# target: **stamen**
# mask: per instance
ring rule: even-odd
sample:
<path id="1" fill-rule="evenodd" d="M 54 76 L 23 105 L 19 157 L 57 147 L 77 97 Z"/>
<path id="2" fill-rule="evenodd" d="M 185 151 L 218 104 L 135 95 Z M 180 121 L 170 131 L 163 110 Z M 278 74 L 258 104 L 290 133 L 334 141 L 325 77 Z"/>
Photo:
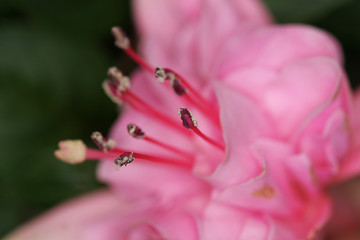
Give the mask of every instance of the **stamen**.
<path id="1" fill-rule="evenodd" d="M 183 126 L 186 128 L 193 130 L 195 134 L 196 134 L 202 138 L 209 143 L 215 146 L 220 149 L 220 150 L 225 151 L 225 146 L 222 144 L 221 144 L 207 136 L 198 129 L 198 124 L 192 113 L 187 109 L 185 108 L 180 108 L 178 112 L 180 114 L 182 121 Z"/>
<path id="2" fill-rule="evenodd" d="M 132 137 L 137 138 L 143 138 L 145 137 L 145 133 L 143 132 L 141 128 L 140 128 L 135 124 L 131 123 L 127 125 L 128 132 Z"/>
<path id="3" fill-rule="evenodd" d="M 65 141 L 60 141 L 58 145 L 60 150 L 56 150 L 54 153 L 55 157 L 65 162 L 72 164 L 76 164 L 84 162 L 86 158 L 86 145 L 80 140 L 63 140 Z"/>
<path id="4" fill-rule="evenodd" d="M 118 92 L 124 92 L 129 89 L 130 89 L 131 85 L 130 86 L 130 81 L 128 77 L 123 75 L 121 71 L 118 68 L 114 67 L 110 67 L 108 71 L 108 75 L 113 81 L 115 85 Z"/>
<path id="5" fill-rule="evenodd" d="M 175 153 L 179 154 L 184 157 L 188 158 L 192 158 L 192 156 L 191 154 L 187 152 L 167 144 L 159 141 L 151 137 L 150 137 L 143 132 L 142 129 L 135 124 L 133 123 L 131 123 L 127 125 L 128 133 L 135 138 L 142 139 L 151 143 L 159 146 L 167 150 L 169 150 Z"/>
<path id="6" fill-rule="evenodd" d="M 96 131 L 92 133 L 91 137 L 94 142 L 102 151 L 107 152 L 109 150 L 110 150 L 115 147 L 116 144 L 114 140 L 110 139 L 105 139 L 101 133 Z"/>
<path id="7" fill-rule="evenodd" d="M 115 45 L 120 48 L 124 50 L 127 55 L 131 58 L 145 70 L 149 72 L 151 74 L 153 74 L 154 70 L 155 69 L 151 66 L 144 60 L 131 48 L 129 39 L 128 39 L 123 30 L 119 27 L 113 27 L 112 29 L 112 33 L 115 38 Z"/>
<path id="8" fill-rule="evenodd" d="M 118 92 L 117 91 L 117 87 L 115 83 L 109 80 L 105 80 L 104 82 L 103 80 L 102 87 L 103 89 L 106 94 L 114 103 L 118 105 L 122 105 L 123 101 L 122 97 L 120 97 Z"/>

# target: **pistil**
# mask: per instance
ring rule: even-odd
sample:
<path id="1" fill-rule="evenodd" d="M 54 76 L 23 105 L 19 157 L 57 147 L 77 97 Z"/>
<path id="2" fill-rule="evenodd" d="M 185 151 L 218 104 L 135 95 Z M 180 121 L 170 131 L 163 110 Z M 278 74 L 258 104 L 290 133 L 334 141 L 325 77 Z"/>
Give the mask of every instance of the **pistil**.
<path id="1" fill-rule="evenodd" d="M 65 162 L 73 164 L 78 164 L 83 162 L 86 160 L 96 160 L 105 161 L 110 159 L 114 159 L 114 162 L 118 167 L 121 159 L 123 163 L 121 166 L 129 163 L 136 159 L 148 161 L 155 163 L 169 165 L 188 169 L 192 169 L 192 162 L 183 160 L 148 154 L 134 152 L 118 148 L 114 148 L 106 152 L 99 150 L 89 148 L 80 140 L 66 140 L 59 142 L 59 150 L 55 150 L 55 156 L 59 159 Z M 125 155 L 129 155 L 130 152 L 132 157 L 127 160 L 123 158 Z"/>

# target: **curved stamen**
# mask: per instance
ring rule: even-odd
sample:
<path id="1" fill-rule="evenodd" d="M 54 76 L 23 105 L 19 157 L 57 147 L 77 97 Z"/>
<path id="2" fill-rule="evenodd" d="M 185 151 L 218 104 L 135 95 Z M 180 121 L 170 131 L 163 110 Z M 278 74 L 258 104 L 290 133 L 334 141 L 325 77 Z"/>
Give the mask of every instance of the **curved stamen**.
<path id="1" fill-rule="evenodd" d="M 124 32 L 120 27 L 113 27 L 112 29 L 112 33 L 115 38 L 115 45 L 120 48 L 123 49 L 126 54 L 145 70 L 151 74 L 153 74 L 155 68 L 151 66 L 145 61 L 132 49 L 130 45 L 130 41 Z"/>

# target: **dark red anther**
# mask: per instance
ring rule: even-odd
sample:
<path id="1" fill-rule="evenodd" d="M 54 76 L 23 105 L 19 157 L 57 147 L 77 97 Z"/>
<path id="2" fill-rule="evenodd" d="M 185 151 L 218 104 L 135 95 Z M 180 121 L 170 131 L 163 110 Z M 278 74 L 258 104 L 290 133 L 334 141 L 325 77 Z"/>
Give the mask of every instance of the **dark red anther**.
<path id="1" fill-rule="evenodd" d="M 131 123 L 127 125 L 127 128 L 128 132 L 132 137 L 137 138 L 144 138 L 145 136 L 145 134 L 140 127 L 139 127 L 135 124 L 133 123 Z"/>
<path id="2" fill-rule="evenodd" d="M 134 154 L 131 152 L 125 152 L 115 159 L 114 160 L 114 165 L 118 166 L 119 167 L 125 166 L 130 163 L 133 162 L 134 158 Z"/>
<path id="3" fill-rule="evenodd" d="M 169 82 L 171 83 L 170 84 L 172 88 L 177 95 L 181 96 L 186 93 L 187 93 L 187 91 L 182 84 L 181 84 L 179 79 L 178 78 L 174 78 L 174 80 Z"/>
<path id="4" fill-rule="evenodd" d="M 182 123 L 184 127 L 189 129 L 193 129 L 193 128 L 198 126 L 197 122 L 190 111 L 188 109 L 184 108 L 180 108 L 178 112 L 179 113 L 182 120 Z"/>

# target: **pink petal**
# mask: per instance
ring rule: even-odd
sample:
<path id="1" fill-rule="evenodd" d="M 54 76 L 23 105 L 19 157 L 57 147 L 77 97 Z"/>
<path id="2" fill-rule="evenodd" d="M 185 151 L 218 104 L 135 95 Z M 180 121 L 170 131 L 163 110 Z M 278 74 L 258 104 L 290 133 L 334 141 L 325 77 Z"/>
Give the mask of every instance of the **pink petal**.
<path id="1" fill-rule="evenodd" d="M 169 44 L 180 29 L 185 23 L 194 21 L 201 11 L 201 0 L 170 1 L 164 0 L 136 0 L 134 2 L 135 18 L 137 25 L 142 37 L 146 37 L 150 35 L 156 36 L 160 44 L 161 43 L 165 43 Z"/>
<path id="2" fill-rule="evenodd" d="M 241 182 L 254 177 L 260 174 L 262 170 L 262 163 L 257 160 L 245 148 L 260 137 L 270 135 L 271 132 L 269 124 L 263 114 L 254 103 L 237 92 L 223 84 L 214 82 L 214 85 L 218 98 L 220 109 L 220 115 L 222 128 L 225 142 L 227 147 L 226 154 L 227 154 L 226 158 L 211 177 L 211 180 L 216 182 L 219 184 L 232 184 Z"/>
<path id="3" fill-rule="evenodd" d="M 169 214 L 165 214 L 161 217 L 157 218 L 154 222 L 154 224 L 162 233 L 166 240 L 167 239 L 182 240 L 182 239 L 195 240 L 199 239 L 198 225 L 196 221 L 195 222 L 195 217 L 190 214 L 183 212 L 179 212 L 171 213 Z"/>
<path id="4" fill-rule="evenodd" d="M 311 202 L 307 205 L 307 209 L 299 214 L 295 215 L 291 218 L 281 218 L 273 217 L 273 230 L 270 239 L 273 240 L 304 239 L 318 239 L 321 235 L 321 231 L 319 234 L 319 230 L 323 228 L 325 223 L 327 222 L 331 214 L 331 210 L 332 208 L 330 200 L 326 196 L 321 196 L 316 198 Z"/>
<path id="5" fill-rule="evenodd" d="M 349 151 L 347 158 L 342 162 L 340 168 L 340 172 L 338 176 L 338 180 L 355 176 L 357 174 L 359 174 L 360 170 L 360 114 L 360 92 L 358 89 L 355 94 L 353 102 L 354 104 L 354 112 L 353 119 L 350 119 L 350 126 L 352 126 L 352 129 L 350 129 L 352 136 L 352 144 Z"/>
<path id="6" fill-rule="evenodd" d="M 341 80 L 341 70 L 338 64 L 332 60 L 324 58 L 315 58 L 296 62 L 287 66 L 281 73 L 277 81 L 268 86 L 263 96 L 263 102 L 264 106 L 272 117 L 274 121 L 279 123 L 276 128 L 281 136 L 287 137 L 294 133 L 299 126 L 306 117 L 320 106 L 326 104 L 335 95 Z"/>
<path id="7" fill-rule="evenodd" d="M 121 194 L 130 198 L 139 199 L 146 197 L 149 198 L 155 198 L 160 203 L 170 202 L 174 204 L 178 203 L 185 204 L 184 200 L 201 197 L 206 197 L 209 193 L 209 185 L 203 181 L 192 176 L 191 172 L 171 167 L 158 166 L 153 163 L 132 163 L 128 166 L 116 171 L 110 162 L 104 162 L 99 166 L 98 173 L 99 179 L 111 185 L 117 191 Z"/>
<path id="8" fill-rule="evenodd" d="M 259 214 L 255 214 L 245 210 L 234 208 L 230 206 L 218 203 L 211 203 L 205 211 L 204 217 L 201 228 L 203 232 L 202 231 L 202 236 L 204 240 L 226 239 L 238 239 L 245 240 L 249 239 L 258 240 L 264 240 L 268 239 L 268 235 L 270 231 L 270 227 L 266 220 Z"/>
<path id="9" fill-rule="evenodd" d="M 218 78 L 223 79 L 229 74 L 233 74 L 233 72 L 241 71 L 250 67 L 258 66 L 267 69 L 280 70 L 285 66 L 293 62 L 308 58 L 322 57 L 334 59 L 339 62 L 343 61 L 339 45 L 332 36 L 318 29 L 303 25 L 285 25 L 283 26 L 269 26 L 258 28 L 245 34 L 247 35 L 239 34 L 235 35 L 224 44 L 221 51 L 221 55 L 217 56 L 219 65 L 217 70 Z"/>
<path id="10" fill-rule="evenodd" d="M 343 111 L 338 109 L 336 110 L 330 111 L 330 115 L 324 112 L 325 118 L 321 115 L 310 124 L 305 130 L 299 140 L 299 148 L 310 157 L 318 180 L 323 183 L 331 180 L 333 176 L 337 174 L 339 170 L 339 166 L 349 150 L 350 142 L 350 135 L 348 127 L 347 117 Z"/>
<path id="11" fill-rule="evenodd" d="M 313 196 L 313 197 L 319 194 L 319 181 L 315 171 L 316 171 L 312 163 L 310 158 L 305 154 L 301 154 L 299 155 L 295 155 L 291 157 L 286 159 L 285 163 L 286 167 L 289 172 L 293 177 L 296 182 L 296 186 L 299 192 L 301 192 L 305 195 Z"/>
<path id="12" fill-rule="evenodd" d="M 250 22 L 269 23 L 271 19 L 259 0 L 244 0 L 238 1 L 230 0 L 222 1 L 220 5 L 218 1 L 208 0 L 190 0 L 178 1 L 156 0 L 136 0 L 134 5 L 136 20 L 140 33 L 146 37 L 150 35 L 156 36 L 156 37 L 160 42 L 169 44 L 173 42 L 173 38 L 177 36 L 182 27 L 184 26 L 196 23 L 202 14 L 208 14 L 208 11 L 218 10 L 214 14 L 214 20 L 217 19 L 222 21 L 222 18 L 227 19 L 231 17 L 232 21 L 226 21 L 222 26 L 226 24 L 236 24 L 244 22 Z M 215 33 L 218 28 L 215 28 Z M 228 11 L 229 8 L 231 12 Z"/>
<path id="13" fill-rule="evenodd" d="M 215 59 L 217 50 L 228 38 L 231 35 L 238 32 L 242 32 L 254 26 L 267 24 L 271 22 L 270 18 L 260 1 L 252 0 L 243 0 L 239 1 L 229 0 L 224 1 L 204 0 L 171 1 L 159 0 L 154 0 L 150 1 L 142 0 L 137 0 L 135 3 L 135 12 L 136 18 L 143 40 L 140 45 L 142 52 L 150 63 L 173 68 L 189 78 L 206 78 L 210 68 L 211 59 Z"/>
<path id="14" fill-rule="evenodd" d="M 125 211 L 120 214 L 111 215 L 104 219 L 100 219 L 87 227 L 84 233 L 84 239 L 89 240 L 101 240 L 126 239 L 130 240 L 151 239 L 184 239 L 194 240 L 198 239 L 198 232 L 197 225 L 193 217 L 185 212 L 177 211 L 176 208 L 170 209 L 166 209 L 160 208 L 156 202 L 153 202 L 152 205 L 145 201 L 145 202 L 136 203 L 131 206 Z"/>
<path id="15" fill-rule="evenodd" d="M 253 155 L 257 157 L 259 161 L 263 160 L 263 172 L 258 176 L 253 176 L 253 178 L 245 182 L 239 182 L 220 191 L 217 197 L 223 201 L 247 209 L 285 215 L 289 216 L 290 215 L 302 208 L 303 203 L 298 197 L 288 178 L 287 173 L 283 166 L 283 162 L 290 156 L 291 152 L 288 145 L 278 142 L 267 140 L 257 142 L 251 148 L 253 151 Z M 249 161 L 252 159 L 245 159 L 245 161 Z"/>
<path id="16" fill-rule="evenodd" d="M 25 225 L 21 227 L 9 236 L 4 239 L 9 240 L 20 240 L 24 239 L 31 240 L 47 239 L 56 240 L 61 240 L 65 239 L 70 240 L 81 240 L 83 236 L 83 232 L 92 222 L 125 209 L 126 207 L 123 200 L 119 199 L 115 195 L 108 191 L 103 190 L 80 197 L 63 204 L 55 208 Z M 97 236 L 97 239 L 105 239 L 100 236 Z"/>
<path id="17" fill-rule="evenodd" d="M 308 189 L 308 179 L 312 177 L 309 167 L 300 162 L 293 162 L 302 158 L 295 159 L 291 154 L 291 150 L 288 145 L 270 140 L 261 140 L 251 147 L 258 152 L 259 157 L 263 157 L 266 164 L 264 172 L 259 176 L 243 183 L 235 184 L 224 189 L 220 189 L 216 195 L 213 195 L 215 199 L 244 209 L 270 214 L 276 218 L 280 225 L 284 225 L 300 238 L 304 238 L 312 234 L 318 228 L 319 228 L 328 220 L 330 212 L 330 204 L 328 199 L 322 195 L 321 191 L 317 188 Z M 291 161 L 297 169 L 289 169 L 288 166 Z M 304 176 L 300 176 L 303 172 Z"/>

